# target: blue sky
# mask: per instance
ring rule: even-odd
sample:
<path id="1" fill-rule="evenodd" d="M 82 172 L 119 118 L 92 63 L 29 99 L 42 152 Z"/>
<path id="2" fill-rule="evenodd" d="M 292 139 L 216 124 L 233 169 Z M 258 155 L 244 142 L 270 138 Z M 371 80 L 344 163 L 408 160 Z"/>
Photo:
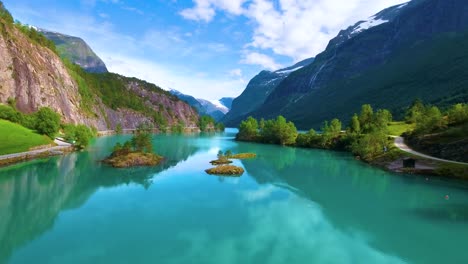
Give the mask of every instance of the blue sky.
<path id="1" fill-rule="evenodd" d="M 15 18 L 26 24 L 83 38 L 104 61 L 110 71 L 132 77 L 137 77 L 154 83 L 166 89 L 173 89 L 205 99 L 214 100 L 228 96 L 237 97 L 245 88 L 249 80 L 261 70 L 275 70 L 313 56 L 324 50 L 329 40 L 335 36 L 340 30 L 360 20 L 364 20 L 384 8 L 406 2 L 406 0 L 192 0 L 42 0 L 2 0 Z"/>

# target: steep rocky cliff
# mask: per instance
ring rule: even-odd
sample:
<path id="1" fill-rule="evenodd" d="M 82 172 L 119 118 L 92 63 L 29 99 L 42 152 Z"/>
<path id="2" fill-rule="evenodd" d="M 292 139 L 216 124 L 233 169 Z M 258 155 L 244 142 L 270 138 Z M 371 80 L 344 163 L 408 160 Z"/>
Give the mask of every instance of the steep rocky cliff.
<path id="1" fill-rule="evenodd" d="M 3 20 L 0 20 L 2 31 L 0 38 L 0 102 L 4 103 L 10 98 L 16 99 L 18 109 L 23 112 L 28 113 L 34 112 L 39 108 L 45 106 L 49 106 L 61 114 L 66 122 L 79 123 L 85 123 L 86 118 L 80 113 L 80 104 L 81 98 L 78 91 L 78 87 L 59 57 L 49 49 L 41 46 L 33 42 L 18 29 L 10 25 Z"/>
<path id="2" fill-rule="evenodd" d="M 197 126 L 198 115 L 194 109 L 184 102 L 156 86 L 137 79 L 106 73 L 104 73 L 105 79 L 99 74 L 83 73 L 64 63 L 54 51 L 42 45 L 30 36 L 38 33 L 32 28 L 30 34 L 25 33 L 25 28 L 14 24 L 2 15 L 0 22 L 0 103 L 5 103 L 10 99 L 15 99 L 19 110 L 25 113 L 31 113 L 36 111 L 41 107 L 50 107 L 61 114 L 63 121 L 69 123 L 81 123 L 96 127 L 99 130 L 114 129 L 118 123 L 125 128 L 133 128 L 140 123 L 145 121 L 152 122 L 157 126 L 164 127 L 182 123 L 191 127 Z M 113 85 L 119 85 L 111 94 L 117 98 L 131 100 L 133 104 L 111 104 L 102 90 L 104 86 L 111 90 Z M 3 14 L 7 11 L 1 6 Z"/>

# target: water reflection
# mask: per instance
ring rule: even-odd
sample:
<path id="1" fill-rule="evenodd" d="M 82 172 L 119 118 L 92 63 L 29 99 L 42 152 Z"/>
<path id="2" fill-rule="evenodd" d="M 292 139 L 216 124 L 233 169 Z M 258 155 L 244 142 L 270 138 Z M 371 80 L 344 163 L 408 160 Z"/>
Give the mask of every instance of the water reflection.
<path id="1" fill-rule="evenodd" d="M 325 214 L 335 227 L 342 230 L 358 230 L 373 237 L 372 243 L 383 252 L 397 252 L 408 260 L 425 260 L 420 263 L 443 263 L 448 255 L 457 256 L 457 260 L 468 259 L 468 253 L 460 253 L 460 243 L 468 234 L 467 228 L 463 235 L 457 234 L 451 225 L 456 224 L 468 225 L 468 197 L 466 183 L 408 175 L 396 175 L 373 168 L 363 163 L 354 161 L 350 154 L 316 150 L 294 149 L 259 145 L 246 145 L 244 150 L 259 153 L 257 160 L 243 163 L 250 175 L 259 183 L 289 186 L 290 190 L 295 190 L 297 194 L 322 206 Z M 445 254 L 426 254 L 427 248 L 437 248 Z M 445 201 L 444 196 L 449 193 L 455 194 Z"/>
<path id="2" fill-rule="evenodd" d="M 305 199 L 293 196 L 287 196 L 282 199 L 270 199 L 264 203 L 256 203 L 247 207 L 247 219 L 241 224 L 246 226 L 235 232 L 224 236 L 218 236 L 209 230 L 201 230 L 183 231 L 177 238 L 187 242 L 182 254 L 176 254 L 168 263 L 204 263 L 208 264 L 229 263 L 317 263 L 364 263 L 406 263 L 397 257 L 385 254 L 371 247 L 365 238 L 347 234 L 333 227 L 323 214 L 319 206 Z M 259 202 L 263 196 L 248 194 L 247 202 Z M 275 187 L 267 188 L 267 193 L 273 192 Z"/>
<path id="3" fill-rule="evenodd" d="M 162 165 L 154 168 L 113 169 L 99 162 L 110 153 L 112 146 L 118 141 L 126 141 L 129 136 L 118 136 L 98 139 L 88 152 L 76 153 L 64 156 L 29 162 L 0 170 L 0 263 L 5 263 L 15 249 L 34 239 L 52 227 L 56 218 L 62 210 L 81 207 L 97 189 L 104 187 L 112 187 L 124 184 L 136 184 L 148 188 L 152 183 L 153 178 L 159 173 L 172 167 L 194 155 L 201 148 L 196 144 L 187 144 L 187 140 L 182 137 L 173 137 L 168 143 L 162 135 L 155 138 L 156 150 L 167 158 Z"/>
<path id="4" fill-rule="evenodd" d="M 464 248 L 468 231 L 466 227 L 468 195 L 463 184 L 411 176 L 399 177 L 355 161 L 349 154 L 234 142 L 230 136 L 215 135 L 191 137 L 173 135 L 155 137 L 156 151 L 168 158 L 162 167 L 114 170 L 97 162 L 108 155 L 113 144 L 127 140 L 126 136 L 100 138 L 89 151 L 0 170 L 0 262 L 29 263 L 35 261 L 47 263 L 150 263 L 156 260 L 165 263 L 408 263 L 461 263 L 468 258 L 468 253 Z M 255 152 L 259 156 L 255 159 L 234 162 L 247 170 L 241 178 L 217 178 L 204 173 L 210 159 L 214 158 L 218 150 L 238 152 Z M 59 214 L 70 207 L 79 209 Z M 449 200 L 443 199 L 446 194 L 451 195 Z"/>

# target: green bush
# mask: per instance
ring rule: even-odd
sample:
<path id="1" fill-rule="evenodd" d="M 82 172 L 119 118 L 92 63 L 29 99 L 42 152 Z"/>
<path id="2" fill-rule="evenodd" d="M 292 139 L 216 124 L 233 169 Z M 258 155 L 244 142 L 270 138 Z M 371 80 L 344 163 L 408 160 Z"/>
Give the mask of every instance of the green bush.
<path id="1" fill-rule="evenodd" d="M 283 116 L 279 116 L 274 120 L 267 120 L 265 123 L 264 128 L 259 132 L 264 142 L 277 144 L 284 145 L 295 145 L 298 134 L 297 130 L 295 126 L 292 122 L 288 122 Z"/>
<path id="2" fill-rule="evenodd" d="M 297 130 L 295 126 L 292 122 L 288 122 L 283 116 L 279 116 L 275 119 L 266 121 L 262 119 L 259 125 L 256 119 L 252 117 L 248 117 L 246 120 L 242 121 L 239 128 L 239 132 L 236 136 L 236 140 L 249 141 L 258 141 L 266 143 L 274 144 L 287 145 L 294 145 L 298 136 Z"/>
<path id="3" fill-rule="evenodd" d="M 242 121 L 239 128 L 239 132 L 236 136 L 237 141 L 238 140 L 247 141 L 253 141 L 257 139 L 258 137 L 258 123 L 256 119 L 252 117 L 248 117 L 246 120 Z"/>
<path id="4" fill-rule="evenodd" d="M 340 135 L 341 131 L 342 125 L 341 121 L 337 119 L 333 119 L 329 124 L 328 121 L 325 121 L 321 129 L 322 130 L 322 134 L 320 139 L 320 143 L 321 147 L 328 148 L 330 148 L 338 139 Z"/>
<path id="5" fill-rule="evenodd" d="M 16 123 L 33 130 L 36 130 L 38 133 L 46 135 L 52 138 L 58 131 L 60 127 L 60 115 L 53 110 L 47 107 L 40 108 L 38 112 L 28 115 L 20 112 L 10 106 L 0 104 L 0 119 L 7 120 Z"/>
<path id="6" fill-rule="evenodd" d="M 11 106 L 5 105 L 0 104 L 0 119 L 2 119 L 10 121 L 14 123 L 21 123 L 21 122 L 23 118 L 23 114 L 12 108 Z"/>
<path id="7" fill-rule="evenodd" d="M 384 148 L 387 147 L 388 149 L 387 140 L 387 135 L 382 131 L 373 131 L 373 132 L 359 136 L 352 140 L 351 146 L 351 150 L 354 154 L 359 156 L 365 160 L 371 160 L 377 156 L 384 153 Z"/>
<path id="8" fill-rule="evenodd" d="M 124 156 L 134 152 L 147 153 L 153 153 L 152 136 L 152 127 L 148 124 L 140 124 L 137 128 L 133 137 L 122 145 L 121 143 L 118 143 L 113 147 L 111 157 L 115 157 Z"/>
<path id="9" fill-rule="evenodd" d="M 122 126 L 120 123 L 118 123 L 115 128 L 115 133 L 118 134 L 122 134 L 123 131 Z"/>
<path id="10" fill-rule="evenodd" d="M 443 129 L 447 127 L 447 121 L 444 117 L 441 112 L 437 107 L 433 106 L 427 106 L 419 116 L 416 121 L 416 126 L 414 132 L 414 134 L 418 135 L 431 133 Z"/>
<path id="11" fill-rule="evenodd" d="M 449 123 L 453 125 L 460 124 L 467 122 L 468 122 L 468 104 L 457 104 L 452 106 L 448 112 L 448 117 Z"/>
<path id="12" fill-rule="evenodd" d="M 75 146 L 76 147 L 80 149 L 83 149 L 88 146 L 90 141 L 94 136 L 95 134 L 92 129 L 84 125 L 78 125 L 66 124 L 68 125 L 63 125 L 63 128 L 65 136 L 64 137 L 68 142 L 72 142 Z"/>
<path id="13" fill-rule="evenodd" d="M 51 108 L 45 107 L 39 109 L 39 111 L 34 114 L 36 121 L 35 119 L 36 124 L 35 129 L 40 133 L 48 136 L 52 138 L 56 135 L 60 128 L 60 124 L 61 118 L 59 114 L 54 111 Z"/>
<path id="14" fill-rule="evenodd" d="M 3 3 L 3 2 L 0 1 L 0 18 L 4 19 L 7 23 L 12 24 L 14 23 L 14 20 L 11 14 L 5 7 Z"/>
<path id="15" fill-rule="evenodd" d="M 152 139 L 151 132 L 152 128 L 150 125 L 146 124 L 140 124 L 135 132 L 135 134 L 130 141 L 134 150 L 138 152 L 149 153 L 153 152 L 153 146 L 151 140 Z"/>

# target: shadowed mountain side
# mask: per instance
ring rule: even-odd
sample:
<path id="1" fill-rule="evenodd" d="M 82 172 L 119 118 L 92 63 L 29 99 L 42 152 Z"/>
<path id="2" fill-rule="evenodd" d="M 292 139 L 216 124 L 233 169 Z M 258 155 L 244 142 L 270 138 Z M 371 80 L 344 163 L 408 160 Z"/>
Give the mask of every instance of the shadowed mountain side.
<path id="1" fill-rule="evenodd" d="M 441 106 L 468 101 L 466 69 L 468 62 L 467 42 L 468 26 L 468 2 L 464 0 L 415 0 L 408 3 L 387 8 L 365 21 L 361 21 L 339 32 L 337 36 L 330 41 L 325 51 L 317 55 L 312 63 L 291 73 L 270 93 L 263 96 L 264 103 L 249 115 L 259 118 L 269 119 L 281 114 L 293 122 L 301 129 L 318 128 L 324 120 L 336 118 L 346 121 L 365 103 L 371 104 L 376 108 L 385 108 L 391 110 L 397 118 L 401 118 L 405 107 L 417 98 Z"/>

